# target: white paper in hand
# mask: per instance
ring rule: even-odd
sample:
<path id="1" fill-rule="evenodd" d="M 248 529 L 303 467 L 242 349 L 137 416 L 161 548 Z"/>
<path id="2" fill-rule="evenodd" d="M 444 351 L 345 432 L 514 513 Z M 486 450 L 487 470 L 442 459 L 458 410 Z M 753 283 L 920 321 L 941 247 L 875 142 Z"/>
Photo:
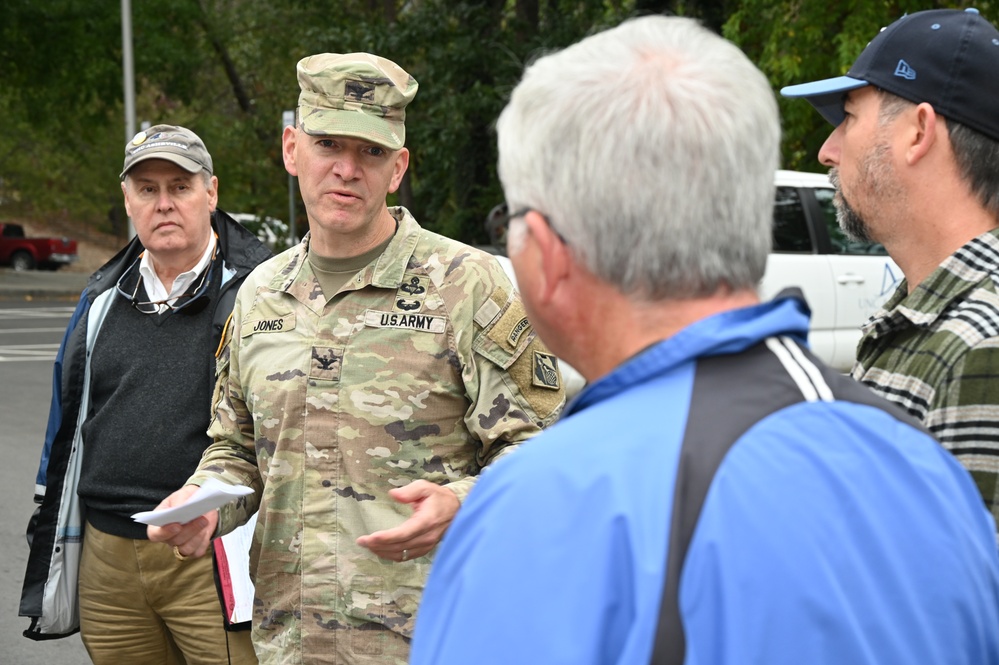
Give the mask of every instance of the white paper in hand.
<path id="1" fill-rule="evenodd" d="M 238 498 L 253 493 L 252 488 L 240 485 L 230 485 L 214 479 L 208 479 L 184 504 L 159 510 L 139 512 L 131 516 L 133 520 L 149 525 L 160 526 L 173 523 L 184 524 L 210 511 L 218 508 Z"/>

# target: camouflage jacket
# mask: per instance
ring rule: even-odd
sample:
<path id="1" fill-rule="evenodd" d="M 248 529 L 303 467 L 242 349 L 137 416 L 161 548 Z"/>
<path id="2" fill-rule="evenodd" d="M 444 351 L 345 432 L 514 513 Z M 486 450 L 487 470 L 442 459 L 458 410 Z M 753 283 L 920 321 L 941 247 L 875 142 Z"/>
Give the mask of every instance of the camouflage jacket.
<path id="1" fill-rule="evenodd" d="M 220 533 L 226 533 L 259 509 L 251 566 L 256 585 L 253 632 L 261 663 L 370 662 L 354 654 L 376 655 L 385 629 L 405 638 L 411 637 L 416 608 L 430 566 L 430 556 L 402 563 L 383 561 L 355 543 L 356 537 L 403 523 L 411 509 L 388 498 L 387 491 L 421 478 L 450 487 L 462 501 L 483 468 L 555 420 L 565 401 L 555 360 L 534 334 L 519 298 L 500 265 L 486 253 L 422 229 L 404 208 L 390 209 L 400 226 L 384 253 L 328 299 L 322 292 L 307 259 L 309 237 L 253 272 L 237 295 L 227 345 L 219 357 L 214 420 L 209 431 L 214 439 L 191 482 L 198 484 L 210 477 L 254 487 L 255 494 L 220 511 Z M 339 629 L 353 629 L 351 637 L 336 634 Z"/>

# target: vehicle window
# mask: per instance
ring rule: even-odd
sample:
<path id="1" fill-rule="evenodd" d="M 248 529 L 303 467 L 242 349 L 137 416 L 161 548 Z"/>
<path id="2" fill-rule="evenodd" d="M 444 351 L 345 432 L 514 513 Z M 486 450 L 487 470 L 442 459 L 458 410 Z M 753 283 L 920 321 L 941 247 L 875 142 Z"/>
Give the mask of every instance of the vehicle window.
<path id="1" fill-rule="evenodd" d="M 4 225 L 2 232 L 2 237 L 21 238 L 25 238 L 24 228 L 18 225 Z"/>
<path id="2" fill-rule="evenodd" d="M 780 252 L 812 252 L 813 246 L 800 197 L 796 189 L 791 187 L 776 187 L 773 232 L 773 251 Z"/>
<path id="3" fill-rule="evenodd" d="M 832 253 L 852 255 L 888 255 L 881 243 L 874 243 L 860 242 L 849 239 L 839 226 L 833 201 L 835 190 L 827 188 L 819 188 L 814 190 L 815 196 L 823 215 L 828 232 L 832 248 Z"/>

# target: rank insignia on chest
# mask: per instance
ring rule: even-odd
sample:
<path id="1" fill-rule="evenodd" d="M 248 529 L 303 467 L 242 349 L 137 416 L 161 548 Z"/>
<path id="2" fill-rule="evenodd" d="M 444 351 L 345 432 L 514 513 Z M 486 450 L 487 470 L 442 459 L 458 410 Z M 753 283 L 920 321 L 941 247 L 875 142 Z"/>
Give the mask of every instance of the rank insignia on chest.
<path id="1" fill-rule="evenodd" d="M 344 351 L 342 348 L 313 346 L 310 364 L 309 379 L 331 381 L 339 381 Z"/>
<path id="2" fill-rule="evenodd" d="M 422 306 L 429 289 L 430 282 L 428 277 L 424 275 L 406 275 L 403 280 L 402 284 L 397 291 L 394 307 L 395 311 L 408 312 L 420 310 Z"/>
<path id="3" fill-rule="evenodd" d="M 533 384 L 538 387 L 556 390 L 560 389 L 560 378 L 557 366 L 557 358 L 551 354 L 538 351 L 534 351 Z"/>

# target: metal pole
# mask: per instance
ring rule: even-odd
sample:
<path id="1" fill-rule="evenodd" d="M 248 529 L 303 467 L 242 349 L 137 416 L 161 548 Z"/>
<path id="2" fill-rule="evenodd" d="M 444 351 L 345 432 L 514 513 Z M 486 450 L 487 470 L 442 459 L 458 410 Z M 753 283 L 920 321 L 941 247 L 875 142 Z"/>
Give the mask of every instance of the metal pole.
<path id="1" fill-rule="evenodd" d="M 125 142 L 130 141 L 136 133 L 135 126 L 135 95 L 132 41 L 131 0 L 121 0 L 122 34 L 123 67 L 124 89 L 125 129 Z M 131 218 L 128 218 L 128 236 L 130 240 L 135 237 L 135 230 Z"/>

